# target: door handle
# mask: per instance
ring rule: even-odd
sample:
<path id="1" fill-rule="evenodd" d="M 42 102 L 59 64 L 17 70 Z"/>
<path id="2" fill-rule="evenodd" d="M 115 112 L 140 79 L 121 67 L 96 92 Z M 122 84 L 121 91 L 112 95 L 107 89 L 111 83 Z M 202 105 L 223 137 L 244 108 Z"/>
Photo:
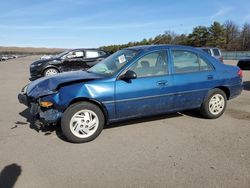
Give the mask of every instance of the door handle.
<path id="1" fill-rule="evenodd" d="M 208 80 L 212 80 L 214 78 L 213 75 L 208 75 L 207 78 Z"/>
<path id="2" fill-rule="evenodd" d="M 168 85 L 168 81 L 164 80 L 162 81 L 158 81 L 157 84 L 159 86 L 167 86 Z"/>

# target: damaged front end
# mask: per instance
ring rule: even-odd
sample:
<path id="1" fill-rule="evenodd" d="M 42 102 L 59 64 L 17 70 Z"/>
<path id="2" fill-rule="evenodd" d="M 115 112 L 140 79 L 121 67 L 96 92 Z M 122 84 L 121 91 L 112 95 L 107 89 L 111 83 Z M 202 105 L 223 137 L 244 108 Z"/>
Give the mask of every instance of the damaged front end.
<path id="1" fill-rule="evenodd" d="M 29 107 L 31 115 L 37 119 L 45 123 L 46 124 L 50 124 L 55 123 L 60 120 L 63 112 L 69 103 L 68 102 L 75 97 L 75 94 L 82 92 L 81 87 L 83 82 L 104 78 L 104 77 L 96 74 L 84 71 L 73 71 L 71 72 L 61 73 L 53 76 L 45 77 L 36 80 L 32 82 L 28 85 L 23 88 L 18 96 L 19 102 Z M 74 88 L 75 92 L 70 91 L 70 89 L 66 90 L 60 93 L 60 89 L 64 87 L 70 85 L 75 86 Z"/>
<path id="2" fill-rule="evenodd" d="M 62 113 L 55 109 L 54 109 L 51 107 L 48 108 L 40 106 L 39 103 L 31 103 L 30 111 L 31 115 L 37 119 L 45 125 L 48 124 L 53 124 L 59 121 L 61 117 Z"/>
<path id="3" fill-rule="evenodd" d="M 47 95 L 41 96 L 39 94 L 38 98 L 36 98 L 27 94 L 27 87 L 29 86 L 25 86 L 18 95 L 18 99 L 20 103 L 25 105 L 25 106 L 29 107 L 30 111 L 30 113 L 35 120 L 39 120 L 43 125 L 51 124 L 55 124 L 56 123 L 60 120 L 62 114 L 63 113 L 54 108 L 53 109 L 54 105 L 52 102 L 44 101 L 44 97 L 46 99 L 51 98 L 52 100 L 52 97 L 49 97 L 48 94 L 50 95 L 54 93 L 48 93 Z M 50 103 L 50 105 L 45 105 L 43 104 L 47 104 Z"/>

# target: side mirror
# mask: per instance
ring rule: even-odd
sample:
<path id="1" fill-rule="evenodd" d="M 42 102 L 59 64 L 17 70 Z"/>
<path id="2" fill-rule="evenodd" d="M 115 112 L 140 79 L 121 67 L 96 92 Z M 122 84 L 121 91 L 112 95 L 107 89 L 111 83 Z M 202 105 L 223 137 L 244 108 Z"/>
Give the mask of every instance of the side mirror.
<path id="1" fill-rule="evenodd" d="M 136 79 L 137 77 L 136 73 L 134 71 L 130 70 L 128 70 L 125 74 L 121 75 L 120 78 L 121 80 L 125 80 Z"/>

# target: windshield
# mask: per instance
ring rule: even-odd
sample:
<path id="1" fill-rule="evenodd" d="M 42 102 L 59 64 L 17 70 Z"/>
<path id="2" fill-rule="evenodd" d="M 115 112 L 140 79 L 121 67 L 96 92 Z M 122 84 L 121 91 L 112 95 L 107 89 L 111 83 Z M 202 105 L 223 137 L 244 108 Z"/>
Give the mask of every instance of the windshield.
<path id="1" fill-rule="evenodd" d="M 108 76 L 112 76 L 114 75 L 121 70 L 122 67 L 127 63 L 136 55 L 138 51 L 132 50 L 120 50 L 103 60 L 99 63 L 92 67 L 93 68 L 88 69 L 88 72 L 92 72 L 98 74 L 106 75 Z"/>
<path id="2" fill-rule="evenodd" d="M 67 51 L 64 51 L 54 56 L 56 58 L 60 58 L 68 53 L 70 50 L 65 50 Z"/>

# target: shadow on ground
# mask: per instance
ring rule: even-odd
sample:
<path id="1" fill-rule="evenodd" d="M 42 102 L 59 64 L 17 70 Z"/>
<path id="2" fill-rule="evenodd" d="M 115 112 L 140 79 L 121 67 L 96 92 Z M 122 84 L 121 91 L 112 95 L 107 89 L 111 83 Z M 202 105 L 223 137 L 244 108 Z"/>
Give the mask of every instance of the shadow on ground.
<path id="1" fill-rule="evenodd" d="M 22 171 L 22 167 L 17 164 L 14 163 L 4 167 L 4 170 L 3 168 L 0 174 L 0 187 L 3 188 L 13 188 L 18 179 L 18 177 L 21 175 Z"/>
<path id="2" fill-rule="evenodd" d="M 52 132 L 55 132 L 56 134 L 61 140 L 66 141 L 66 139 L 63 135 L 60 127 L 60 123 L 53 125 L 44 125 L 39 122 L 40 121 L 34 119 L 31 115 L 28 108 L 23 111 L 19 113 L 20 115 L 26 119 L 26 122 L 17 121 L 12 129 L 19 127 L 17 126 L 29 125 L 29 127 L 39 133 L 43 133 L 45 136 L 48 135 L 52 134 Z M 122 122 L 113 123 L 105 126 L 104 129 L 116 128 L 118 127 L 127 126 L 131 126 L 140 123 L 147 122 L 151 122 L 159 120 L 174 118 L 181 117 L 184 115 L 193 117 L 198 118 L 203 118 L 197 110 L 186 111 L 173 113 L 148 117 L 139 118 L 121 121 Z"/>
<path id="3" fill-rule="evenodd" d="M 244 83 L 243 81 L 244 90 L 249 91 L 250 91 L 250 81 L 245 81 Z"/>
<path id="4" fill-rule="evenodd" d="M 53 133 L 51 132 L 56 132 L 56 135 L 61 139 L 65 141 L 65 139 L 62 134 L 60 126 L 58 124 L 52 125 L 45 125 L 43 124 L 39 121 L 34 118 L 30 113 L 29 107 L 24 110 L 18 114 L 26 119 L 26 122 L 23 122 L 19 121 L 15 122 L 15 126 L 11 128 L 13 129 L 16 128 L 19 126 L 25 125 L 29 125 L 29 127 L 39 133 L 43 133 L 45 136 L 50 135 Z"/>

